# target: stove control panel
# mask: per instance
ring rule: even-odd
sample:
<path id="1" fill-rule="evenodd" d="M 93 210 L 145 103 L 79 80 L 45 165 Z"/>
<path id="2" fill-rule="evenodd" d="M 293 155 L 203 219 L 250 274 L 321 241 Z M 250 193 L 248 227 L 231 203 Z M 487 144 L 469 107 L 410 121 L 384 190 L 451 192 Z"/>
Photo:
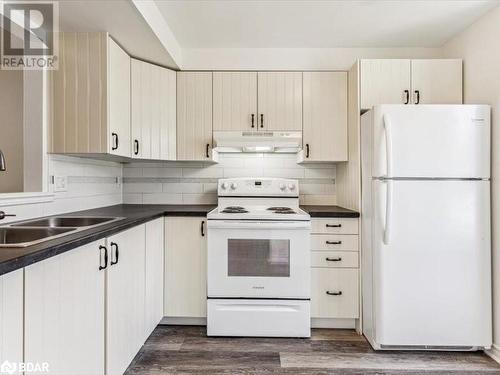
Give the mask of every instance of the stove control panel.
<path id="1" fill-rule="evenodd" d="M 228 179 L 220 179 L 218 185 L 218 196 L 252 196 L 277 197 L 281 196 L 290 197 L 299 197 L 299 191 L 298 180 L 277 178 L 232 178 Z"/>

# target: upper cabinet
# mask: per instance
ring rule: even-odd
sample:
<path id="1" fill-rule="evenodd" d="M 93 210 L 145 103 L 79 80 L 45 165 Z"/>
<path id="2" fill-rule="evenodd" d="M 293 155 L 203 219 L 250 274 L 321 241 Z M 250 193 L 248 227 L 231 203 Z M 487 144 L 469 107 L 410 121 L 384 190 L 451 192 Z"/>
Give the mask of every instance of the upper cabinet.
<path id="1" fill-rule="evenodd" d="M 417 60 L 401 59 L 378 59 L 376 60 L 360 60 L 360 106 L 362 110 L 367 109 L 379 104 L 462 104 L 462 59 L 421 59 Z"/>
<path id="2" fill-rule="evenodd" d="M 257 72 L 213 72 L 213 127 L 214 131 L 230 131 L 257 130 Z"/>
<path id="3" fill-rule="evenodd" d="M 171 70 L 138 60 L 131 59 L 131 141 L 132 157 L 140 159 L 175 160 L 176 156 L 176 72 Z"/>
<path id="4" fill-rule="evenodd" d="M 131 157 L 130 126 L 130 58 L 126 52 L 105 33 L 60 33 L 60 54 L 59 69 L 53 72 L 52 91 L 53 110 L 50 131 L 49 152 L 76 154 L 110 154 L 127 157 Z"/>
<path id="5" fill-rule="evenodd" d="M 177 72 L 177 160 L 200 160 L 207 161 L 212 160 L 212 72 Z"/>
<path id="6" fill-rule="evenodd" d="M 318 162 L 329 161 L 344 161 L 348 160 L 347 118 L 347 72 L 303 72 L 303 79 L 303 149 L 299 156 L 299 162 L 304 161 Z"/>
<path id="7" fill-rule="evenodd" d="M 258 117 L 257 122 L 259 130 L 274 131 L 298 131 L 302 130 L 302 72 L 258 72 Z"/>
<path id="8" fill-rule="evenodd" d="M 429 59 L 427 60 L 412 60 L 411 65 L 412 65 L 411 74 L 412 100 L 414 104 L 462 104 L 463 100 L 462 69 L 462 59 Z"/>

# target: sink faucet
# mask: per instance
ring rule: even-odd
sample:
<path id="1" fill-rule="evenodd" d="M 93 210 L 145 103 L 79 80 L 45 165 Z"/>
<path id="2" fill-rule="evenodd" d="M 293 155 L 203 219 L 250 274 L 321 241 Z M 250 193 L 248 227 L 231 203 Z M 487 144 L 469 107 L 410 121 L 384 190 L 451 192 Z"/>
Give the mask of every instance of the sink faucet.
<path id="1" fill-rule="evenodd" d="M 5 157 L 2 151 L 0 149 L 0 171 L 6 171 L 6 166 Z"/>
<path id="2" fill-rule="evenodd" d="M 7 214 L 3 211 L 0 211 L 0 220 L 2 220 L 6 217 L 14 217 L 17 215 L 13 214 Z"/>

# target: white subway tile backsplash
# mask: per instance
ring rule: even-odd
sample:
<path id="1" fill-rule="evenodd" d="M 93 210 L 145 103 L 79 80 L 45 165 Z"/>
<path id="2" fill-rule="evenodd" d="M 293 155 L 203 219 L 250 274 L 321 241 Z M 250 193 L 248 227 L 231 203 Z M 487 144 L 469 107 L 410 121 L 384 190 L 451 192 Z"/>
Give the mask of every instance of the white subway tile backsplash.
<path id="1" fill-rule="evenodd" d="M 335 184 L 336 172 L 335 165 L 326 163 L 297 165 L 295 154 L 219 154 L 219 164 L 208 165 L 197 162 L 134 163 L 125 165 L 122 172 L 125 178 L 123 190 L 123 199 L 125 203 L 208 204 L 215 204 L 217 200 L 217 180 L 221 178 L 244 177 L 277 177 L 299 179 L 301 194 L 300 200 L 304 204 L 320 204 L 327 205 L 336 203 L 336 193 Z M 161 184 L 162 190 L 157 192 L 157 184 Z M 137 195 L 142 193 L 142 199 Z M 140 191 L 142 185 L 144 190 Z"/>

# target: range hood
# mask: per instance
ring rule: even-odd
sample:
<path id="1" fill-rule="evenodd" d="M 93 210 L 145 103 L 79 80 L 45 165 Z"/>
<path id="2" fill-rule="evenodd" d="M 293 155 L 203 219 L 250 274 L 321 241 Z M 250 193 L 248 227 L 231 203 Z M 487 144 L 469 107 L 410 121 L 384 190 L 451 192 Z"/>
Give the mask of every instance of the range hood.
<path id="1" fill-rule="evenodd" d="M 283 131 L 270 132 L 266 131 L 215 131 L 213 134 L 215 150 L 220 153 L 250 152 L 251 153 L 268 153 L 272 152 L 281 153 L 296 153 L 301 149 L 302 137 L 302 131 L 287 132 Z"/>

